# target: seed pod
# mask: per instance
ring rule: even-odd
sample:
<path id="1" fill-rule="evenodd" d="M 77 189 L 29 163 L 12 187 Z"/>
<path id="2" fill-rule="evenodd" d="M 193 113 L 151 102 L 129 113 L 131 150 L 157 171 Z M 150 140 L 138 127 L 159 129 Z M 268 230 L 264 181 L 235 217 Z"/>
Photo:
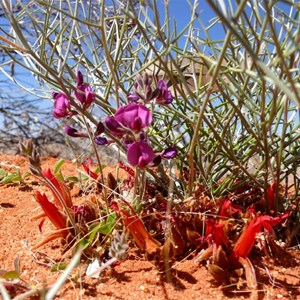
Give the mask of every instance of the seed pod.
<path id="1" fill-rule="evenodd" d="M 213 276 L 215 280 L 221 283 L 226 282 L 228 282 L 227 281 L 229 277 L 229 272 L 216 265 L 212 264 L 210 264 L 209 266 L 208 264 L 208 269 L 209 273 Z"/>
<path id="2" fill-rule="evenodd" d="M 225 251 L 223 250 L 221 245 L 220 245 L 217 250 L 215 255 L 214 262 L 217 265 L 222 268 L 227 269 L 228 267 L 228 260 Z"/>
<path id="3" fill-rule="evenodd" d="M 116 179 L 115 178 L 112 173 L 109 172 L 107 175 L 107 185 L 109 189 L 109 194 L 108 198 L 110 201 L 113 197 L 115 193 L 120 193 L 118 187 L 118 183 Z"/>

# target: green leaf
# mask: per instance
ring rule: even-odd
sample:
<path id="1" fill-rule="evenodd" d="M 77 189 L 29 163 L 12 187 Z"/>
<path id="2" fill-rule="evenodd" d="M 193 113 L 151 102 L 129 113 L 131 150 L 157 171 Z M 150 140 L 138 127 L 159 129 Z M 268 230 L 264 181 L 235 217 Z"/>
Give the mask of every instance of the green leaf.
<path id="1" fill-rule="evenodd" d="M 12 173 L 7 174 L 1 181 L 2 184 L 5 184 L 13 182 L 19 182 L 23 181 L 23 179 L 19 170 L 16 171 Z"/>
<path id="2" fill-rule="evenodd" d="M 54 175 L 57 175 L 61 174 L 61 168 L 65 161 L 64 159 L 61 159 L 55 164 L 54 169 Z"/>
<path id="3" fill-rule="evenodd" d="M 80 173 L 81 180 L 87 180 L 90 178 L 88 176 L 83 173 Z"/>
<path id="4" fill-rule="evenodd" d="M 90 244 L 90 243 L 89 239 L 85 238 L 83 238 L 77 243 L 75 248 L 77 249 L 81 249 L 83 250 L 87 248 Z"/>
<path id="5" fill-rule="evenodd" d="M 31 175 L 31 173 L 27 171 L 23 176 L 23 180 L 24 180 L 30 177 Z"/>
<path id="6" fill-rule="evenodd" d="M 100 173 L 100 169 L 98 166 L 95 170 L 95 173 L 98 174 Z M 106 165 L 101 165 L 102 170 L 104 170 L 105 167 L 106 169 Z"/>
<path id="7" fill-rule="evenodd" d="M 0 178 L 4 177 L 8 174 L 7 173 L 5 170 L 1 169 L 0 170 Z"/>
<path id="8" fill-rule="evenodd" d="M 79 181 L 79 178 L 76 176 L 67 176 L 65 179 L 66 181 L 77 182 Z"/>
<path id="9" fill-rule="evenodd" d="M 62 175 L 61 168 L 65 161 L 64 159 L 60 159 L 55 165 L 54 168 L 54 174 L 57 178 L 58 179 L 62 181 L 64 180 L 63 173 Z"/>
<path id="10" fill-rule="evenodd" d="M 107 235 L 111 232 L 115 224 L 116 219 L 116 215 L 114 212 L 107 217 L 106 223 L 105 221 L 103 221 L 100 223 L 100 227 L 98 231 L 98 232 L 102 234 Z"/>
<path id="11" fill-rule="evenodd" d="M 65 270 L 68 265 L 67 263 L 59 263 L 54 265 L 53 265 L 50 270 L 51 272 L 55 272 L 61 270 Z"/>
<path id="12" fill-rule="evenodd" d="M 92 224 L 89 228 L 89 234 L 90 232 L 89 236 L 88 241 L 89 239 L 89 243 L 93 242 L 94 239 L 96 234 L 97 234 L 99 229 L 101 225 L 101 223 L 96 223 Z"/>
<path id="13" fill-rule="evenodd" d="M 7 272 L 1 276 L 4 279 L 19 279 L 20 277 L 20 276 L 19 272 L 15 271 L 9 271 Z"/>

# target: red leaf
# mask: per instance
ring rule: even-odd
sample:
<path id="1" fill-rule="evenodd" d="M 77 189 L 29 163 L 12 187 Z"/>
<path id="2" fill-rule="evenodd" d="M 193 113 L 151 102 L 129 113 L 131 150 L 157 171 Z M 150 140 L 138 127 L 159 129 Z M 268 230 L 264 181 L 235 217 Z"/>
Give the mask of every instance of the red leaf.
<path id="1" fill-rule="evenodd" d="M 84 168 L 89 177 L 90 177 L 97 181 L 99 176 L 95 172 L 91 171 L 91 170 L 87 164 L 83 163 L 82 164 L 82 165 Z"/>
<path id="2" fill-rule="evenodd" d="M 134 177 L 135 175 L 135 173 L 133 169 L 128 166 L 124 165 L 120 160 L 119 165 L 120 168 L 125 170 L 130 176 Z"/>

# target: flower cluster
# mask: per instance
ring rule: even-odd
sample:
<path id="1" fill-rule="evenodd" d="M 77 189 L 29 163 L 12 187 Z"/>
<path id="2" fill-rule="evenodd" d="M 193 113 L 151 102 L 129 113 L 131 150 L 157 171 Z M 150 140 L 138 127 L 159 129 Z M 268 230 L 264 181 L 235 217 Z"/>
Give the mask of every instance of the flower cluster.
<path id="1" fill-rule="evenodd" d="M 156 166 L 161 162 L 162 158 L 169 159 L 176 157 L 177 152 L 176 148 L 172 146 L 159 153 L 155 153 L 151 146 L 149 144 L 144 130 L 150 126 L 152 121 L 152 113 L 147 107 L 141 104 L 131 103 L 130 104 L 123 106 L 118 109 L 113 117 L 106 117 L 105 124 L 109 132 L 116 137 L 122 140 L 127 149 L 127 159 L 129 164 L 140 168 L 144 168 L 148 166 Z"/>
<path id="2" fill-rule="evenodd" d="M 146 104 L 153 99 L 158 104 L 165 105 L 169 104 L 173 101 L 173 97 L 166 83 L 162 80 L 158 81 L 156 89 L 152 89 L 152 80 L 146 73 L 144 77 L 138 76 L 137 81 L 134 85 L 134 92 L 128 95 L 129 104 L 119 107 L 113 116 L 107 116 L 105 119 L 105 126 L 100 121 L 94 133 L 94 140 L 97 145 L 106 145 L 114 142 L 101 135 L 105 131 L 123 143 L 127 150 L 127 158 L 129 165 L 141 168 L 149 166 L 154 167 L 160 164 L 163 159 L 172 159 L 177 155 L 177 151 L 175 147 L 171 146 L 160 152 L 155 152 L 150 145 L 145 130 L 152 124 L 152 114 Z M 95 95 L 88 84 L 83 84 L 83 79 L 82 74 L 78 72 L 76 85 L 77 89 L 74 94 L 76 98 L 82 105 L 83 110 L 88 108 L 95 99 Z M 76 113 L 71 108 L 70 103 L 65 95 L 61 93 L 55 94 L 54 113 L 54 117 L 70 117 Z M 65 129 L 66 134 L 72 137 L 88 138 L 87 134 L 80 132 L 76 129 L 66 124 Z"/>
<path id="3" fill-rule="evenodd" d="M 96 212 L 91 204 L 89 203 L 78 205 L 73 204 L 70 192 L 66 184 L 55 176 L 50 169 L 45 170 L 41 170 L 42 177 L 45 184 L 51 192 L 53 197 L 53 201 L 49 200 L 46 194 L 36 191 L 35 196 L 36 201 L 38 202 L 43 211 L 43 212 L 30 219 L 33 220 L 42 219 L 39 225 L 40 232 L 42 229 L 46 216 L 56 229 L 53 233 L 49 234 L 40 242 L 33 247 L 33 249 L 37 249 L 52 240 L 60 238 L 66 240 L 68 236 L 74 233 L 68 225 L 69 217 L 75 220 L 76 223 L 87 223 L 97 219 Z M 81 230 L 85 229 L 81 225 Z"/>
<path id="4" fill-rule="evenodd" d="M 127 95 L 129 102 L 144 104 L 149 102 L 154 99 L 155 104 L 166 105 L 171 104 L 173 100 L 172 92 L 168 88 L 168 86 L 165 81 L 161 80 L 158 81 L 156 89 L 153 90 L 151 86 L 152 84 L 152 79 L 146 72 L 143 77 L 140 75 L 137 76 L 137 81 L 134 85 L 134 92 Z"/>
<path id="5" fill-rule="evenodd" d="M 83 74 L 79 71 L 77 72 L 76 89 L 74 93 L 75 98 L 78 100 L 81 105 L 83 110 L 86 110 L 95 100 L 95 94 L 92 90 L 89 84 L 83 84 Z M 52 94 L 54 101 L 54 107 L 53 116 L 56 118 L 69 118 L 79 113 L 75 110 L 72 110 L 71 103 L 66 94 L 62 93 L 54 93 Z"/>

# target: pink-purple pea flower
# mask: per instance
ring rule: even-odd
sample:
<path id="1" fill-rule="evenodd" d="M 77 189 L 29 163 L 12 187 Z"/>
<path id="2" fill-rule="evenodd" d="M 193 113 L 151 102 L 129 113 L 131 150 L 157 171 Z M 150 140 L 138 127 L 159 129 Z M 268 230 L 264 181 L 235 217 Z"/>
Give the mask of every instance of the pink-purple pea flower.
<path id="1" fill-rule="evenodd" d="M 155 101 L 155 103 L 163 105 L 167 105 L 173 102 L 173 98 L 171 91 L 168 88 L 167 84 L 162 80 L 159 80 L 158 83 L 156 93 L 157 93 Z"/>
<path id="2" fill-rule="evenodd" d="M 109 144 L 109 140 L 108 142 L 107 138 L 99 136 L 99 137 L 94 138 L 94 141 L 97 145 L 102 146 Z"/>
<path id="3" fill-rule="evenodd" d="M 152 121 L 152 115 L 150 111 L 147 107 L 143 105 L 139 105 L 135 103 L 130 104 L 126 105 L 119 108 L 117 110 L 114 117 L 106 117 L 105 121 L 107 128 L 114 134 L 118 136 L 125 132 L 129 129 L 135 132 L 139 132 L 150 125 Z"/>
<path id="4" fill-rule="evenodd" d="M 53 93 L 52 95 L 54 99 L 54 107 L 53 116 L 56 118 L 60 118 L 71 117 L 76 114 L 77 114 L 77 112 L 72 110 L 71 107 L 69 100 L 65 94 L 63 93 Z"/>
<path id="5" fill-rule="evenodd" d="M 155 153 L 155 156 L 150 166 L 152 167 L 156 167 L 157 166 L 161 163 L 162 159 L 172 159 L 176 157 L 178 152 L 176 147 L 175 146 L 171 146 L 169 147 L 163 151 L 159 153 Z"/>
<path id="6" fill-rule="evenodd" d="M 70 136 L 75 138 L 78 137 L 88 138 L 88 135 L 80 132 L 76 129 L 68 125 L 66 125 L 64 129 L 65 129 L 65 133 Z"/>
<path id="7" fill-rule="evenodd" d="M 135 142 L 130 145 L 128 149 L 127 155 L 127 159 L 129 164 L 135 167 L 144 168 L 151 163 L 154 158 L 154 152 L 153 150 L 147 143 L 139 141 L 140 142 Z"/>
<path id="8" fill-rule="evenodd" d="M 175 146 L 171 146 L 169 147 L 163 151 L 162 151 L 160 155 L 161 155 L 162 158 L 167 159 L 174 159 L 172 158 L 176 157 L 177 153 L 177 148 Z"/>
<path id="9" fill-rule="evenodd" d="M 152 82 L 146 72 L 145 77 L 137 76 L 138 82 L 135 83 L 133 93 L 128 93 L 127 98 L 130 103 L 135 103 L 144 104 L 149 102 L 154 99 L 156 104 L 167 105 L 173 102 L 173 97 L 171 91 L 170 91 L 166 82 L 162 80 L 158 81 L 156 89 L 153 91 L 151 87 Z"/>
<path id="10" fill-rule="evenodd" d="M 75 97 L 80 101 L 83 106 L 83 109 L 87 109 L 95 100 L 95 94 L 92 90 L 89 84 L 84 84 L 83 81 L 83 76 L 81 72 L 79 71 L 77 72 L 77 76 L 76 85 L 77 89 L 75 92 Z"/>

